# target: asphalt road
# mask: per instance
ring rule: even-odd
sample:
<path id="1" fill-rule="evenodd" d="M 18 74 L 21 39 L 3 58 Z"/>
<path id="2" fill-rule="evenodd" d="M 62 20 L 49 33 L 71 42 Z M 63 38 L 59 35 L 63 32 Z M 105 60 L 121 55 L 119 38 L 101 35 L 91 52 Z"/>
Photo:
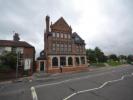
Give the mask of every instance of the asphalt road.
<path id="1" fill-rule="evenodd" d="M 46 77 L 37 78 L 30 82 L 27 80 L 20 82 L 9 84 L 0 85 L 0 100 L 133 100 L 133 66 L 129 65 L 113 68 L 104 68 L 96 70 L 89 72 L 72 73 L 55 75 L 45 78 Z"/>

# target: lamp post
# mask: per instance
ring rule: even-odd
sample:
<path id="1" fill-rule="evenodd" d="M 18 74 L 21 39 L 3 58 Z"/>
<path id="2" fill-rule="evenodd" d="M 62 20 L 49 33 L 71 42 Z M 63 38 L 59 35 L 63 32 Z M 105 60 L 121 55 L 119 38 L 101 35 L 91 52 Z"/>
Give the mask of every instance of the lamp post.
<path id="1" fill-rule="evenodd" d="M 17 59 L 16 70 L 16 80 L 18 77 L 18 66 L 19 56 L 19 52 L 17 52 Z"/>

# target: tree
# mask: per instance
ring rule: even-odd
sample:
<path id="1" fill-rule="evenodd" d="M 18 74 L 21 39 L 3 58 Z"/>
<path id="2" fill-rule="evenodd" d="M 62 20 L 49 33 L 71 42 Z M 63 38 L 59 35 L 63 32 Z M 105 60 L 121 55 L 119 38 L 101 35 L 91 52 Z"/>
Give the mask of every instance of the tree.
<path id="1" fill-rule="evenodd" d="M 16 67 L 16 60 L 17 58 L 15 53 L 9 52 L 4 52 L 3 55 L 0 56 L 1 66 L 6 66 L 12 68 L 10 69 L 15 69 Z"/>
<path id="2" fill-rule="evenodd" d="M 95 53 L 97 61 L 100 62 L 106 62 L 107 60 L 106 56 L 104 54 L 100 49 L 101 48 L 96 47 L 95 49 Z"/>
<path id="3" fill-rule="evenodd" d="M 89 60 L 90 63 L 95 63 L 96 61 L 96 56 L 94 50 L 90 49 L 88 49 L 86 50 L 87 60 Z"/>
<path id="4" fill-rule="evenodd" d="M 117 58 L 122 59 L 126 60 L 127 58 L 127 56 L 123 55 L 118 55 L 120 56 Z"/>
<path id="5" fill-rule="evenodd" d="M 94 49 L 87 49 L 86 52 L 87 58 L 90 62 L 91 63 L 102 62 L 106 62 L 107 60 L 107 58 L 101 50 L 97 47 L 93 50 Z"/>
<path id="6" fill-rule="evenodd" d="M 127 61 L 127 56 L 123 55 L 119 55 L 118 57 L 120 62 L 122 63 L 126 63 Z"/>
<path id="7" fill-rule="evenodd" d="M 119 59 L 116 54 L 111 54 L 110 56 L 109 54 L 109 59 L 115 61 L 119 61 Z"/>
<path id="8" fill-rule="evenodd" d="M 133 62 L 133 55 L 128 55 L 127 60 L 128 64 L 129 63 Z"/>

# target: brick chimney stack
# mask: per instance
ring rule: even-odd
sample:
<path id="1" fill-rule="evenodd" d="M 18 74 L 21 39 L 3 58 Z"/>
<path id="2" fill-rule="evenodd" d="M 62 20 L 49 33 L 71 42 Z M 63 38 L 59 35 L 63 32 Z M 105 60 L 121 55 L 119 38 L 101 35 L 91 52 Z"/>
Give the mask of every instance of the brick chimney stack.
<path id="1" fill-rule="evenodd" d="M 49 32 L 49 26 L 50 18 L 47 14 L 46 19 L 46 32 Z"/>
<path id="2" fill-rule="evenodd" d="M 13 40 L 15 41 L 19 41 L 20 40 L 18 32 L 17 34 L 16 32 L 13 36 Z"/>

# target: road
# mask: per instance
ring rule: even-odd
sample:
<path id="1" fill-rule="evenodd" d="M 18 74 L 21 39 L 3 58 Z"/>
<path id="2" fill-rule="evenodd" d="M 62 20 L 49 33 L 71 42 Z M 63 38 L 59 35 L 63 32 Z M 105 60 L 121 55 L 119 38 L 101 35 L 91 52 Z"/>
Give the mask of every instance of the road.
<path id="1" fill-rule="evenodd" d="M 0 100 L 133 100 L 133 66 L 131 65 L 126 65 L 122 66 L 113 68 L 111 67 L 107 68 L 103 68 L 96 70 L 88 72 L 73 73 L 65 74 L 54 75 L 46 78 L 41 77 L 40 79 L 36 79 L 31 82 L 27 81 L 27 80 L 20 82 L 9 84 L 0 85 Z"/>

